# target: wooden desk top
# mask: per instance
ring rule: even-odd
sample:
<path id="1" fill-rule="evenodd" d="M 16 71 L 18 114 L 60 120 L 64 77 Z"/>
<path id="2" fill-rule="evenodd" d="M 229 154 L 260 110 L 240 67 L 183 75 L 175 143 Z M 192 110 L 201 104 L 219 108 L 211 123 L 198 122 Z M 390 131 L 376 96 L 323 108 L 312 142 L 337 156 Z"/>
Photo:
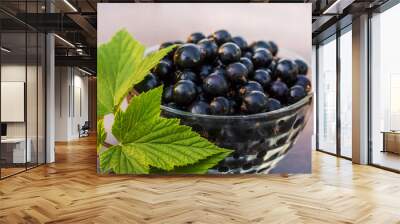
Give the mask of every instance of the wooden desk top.
<path id="1" fill-rule="evenodd" d="M 1 139 L 1 143 L 17 143 L 24 142 L 25 140 L 25 138 L 4 138 L 6 139 Z M 27 138 L 27 141 L 30 141 L 30 138 Z"/>
<path id="2" fill-rule="evenodd" d="M 381 131 L 381 133 L 386 134 L 386 133 L 389 134 L 400 134 L 400 131 Z"/>

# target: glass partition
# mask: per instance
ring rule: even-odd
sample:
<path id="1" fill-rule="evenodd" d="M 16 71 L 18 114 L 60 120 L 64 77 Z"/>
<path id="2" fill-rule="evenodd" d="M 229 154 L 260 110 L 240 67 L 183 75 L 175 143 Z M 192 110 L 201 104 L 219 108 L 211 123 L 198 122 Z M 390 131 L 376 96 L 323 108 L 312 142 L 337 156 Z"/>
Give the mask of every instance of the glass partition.
<path id="1" fill-rule="evenodd" d="M 26 63 L 27 59 L 26 36 L 26 32 L 16 32 L 4 33 L 4 31 L 1 35 L 2 54 L 1 59 L 1 107 L 0 105 L 1 116 L 2 134 L 0 147 L 1 153 L 2 168 L 1 173 L 3 178 L 25 170 L 27 162 L 31 162 L 31 157 L 30 142 L 27 143 L 26 106 L 26 87 L 27 68 Z"/>
<path id="2" fill-rule="evenodd" d="M 30 155 L 30 161 L 28 161 L 27 166 L 28 168 L 36 166 L 38 162 L 38 141 L 37 137 L 38 131 L 38 83 L 38 47 L 37 49 L 38 41 L 38 36 L 36 32 L 27 32 L 27 64 L 26 97 L 27 128 L 27 150 L 31 152 Z"/>
<path id="3" fill-rule="evenodd" d="M 349 158 L 353 157 L 352 156 L 352 38 L 351 25 L 342 31 L 340 38 L 340 102 L 340 155 Z"/>
<path id="4" fill-rule="evenodd" d="M 318 128 L 317 137 L 317 148 L 320 150 L 336 154 L 336 94 L 337 96 L 336 89 L 336 36 L 333 36 L 324 43 L 320 44 L 318 50 L 318 72 L 317 85 L 318 90 L 317 101 L 318 121 L 317 130 Z"/>
<path id="5" fill-rule="evenodd" d="M 46 159 L 46 154 L 45 147 L 46 149 L 45 138 L 45 123 L 46 125 L 45 116 L 45 103 L 46 95 L 45 72 L 46 58 L 45 45 L 46 43 L 45 34 L 41 33 L 38 33 L 38 56 L 37 73 L 38 71 L 37 78 L 37 103 L 38 101 L 37 110 L 37 132 L 38 130 L 37 137 L 37 144 L 38 154 L 37 161 L 39 165 L 45 163 Z"/>
<path id="6" fill-rule="evenodd" d="M 37 30 L 10 16 L 0 12 L 0 45 L 1 49 L 0 66 L 0 90 L 1 95 L 0 100 L 0 112 L 1 133 L 0 156 L 0 177 L 1 179 L 37 166 L 38 165 L 45 163 L 45 91 L 45 61 L 46 57 L 45 46 L 46 42 L 44 34 Z M 18 4 L 18 12 L 22 13 L 26 12 L 35 13 L 40 11 L 39 2 L 43 5 L 43 1 L 31 1 L 26 5 L 27 1 L 20 1 Z M 4 6 L 5 2 L 1 2 L 0 6 Z"/>

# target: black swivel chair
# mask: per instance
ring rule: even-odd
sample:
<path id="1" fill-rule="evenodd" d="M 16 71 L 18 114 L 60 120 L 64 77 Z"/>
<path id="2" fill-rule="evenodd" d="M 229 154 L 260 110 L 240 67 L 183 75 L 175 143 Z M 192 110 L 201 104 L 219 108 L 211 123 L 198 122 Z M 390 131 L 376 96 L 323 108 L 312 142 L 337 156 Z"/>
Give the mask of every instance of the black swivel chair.
<path id="1" fill-rule="evenodd" d="M 89 121 L 85 121 L 85 122 L 80 128 L 80 125 L 78 125 L 79 133 L 79 138 L 83 137 L 87 137 L 89 134 L 90 125 Z"/>

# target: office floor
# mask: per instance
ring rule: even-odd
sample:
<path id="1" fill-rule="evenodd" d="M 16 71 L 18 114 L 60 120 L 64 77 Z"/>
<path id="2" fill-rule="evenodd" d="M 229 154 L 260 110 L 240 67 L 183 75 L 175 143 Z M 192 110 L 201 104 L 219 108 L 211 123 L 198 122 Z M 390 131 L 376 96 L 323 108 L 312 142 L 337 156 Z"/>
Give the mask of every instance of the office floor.
<path id="1" fill-rule="evenodd" d="M 390 169 L 400 170 L 400 155 L 398 154 L 393 153 L 389 152 L 382 152 L 378 150 L 375 150 L 373 154 L 373 163 L 376 164 L 387 167 L 392 168 Z"/>
<path id="2" fill-rule="evenodd" d="M 26 170 L 25 165 L 26 164 L 21 164 L 17 166 L 19 167 L 2 167 L 1 170 L 1 178 L 4 178 L 18 173 L 22 172 Z M 37 165 L 33 163 L 28 163 L 27 165 L 27 169 L 30 169 L 36 167 Z"/>
<path id="3" fill-rule="evenodd" d="M 12 175 L 16 173 L 21 172 L 25 170 L 25 167 L 21 168 L 1 168 L 1 172 L 2 178 L 5 177 Z"/>
<path id="4" fill-rule="evenodd" d="M 57 163 L 37 168 L 7 179 L 0 181 L 0 223 L 175 223 L 353 223 L 400 223 L 400 175 L 368 166 L 353 165 L 348 161 L 318 152 L 313 152 L 313 174 L 308 175 L 270 176 L 216 177 L 148 177 L 118 176 L 97 176 L 96 171 L 96 154 L 95 139 L 91 137 L 67 144 L 57 144 Z"/>

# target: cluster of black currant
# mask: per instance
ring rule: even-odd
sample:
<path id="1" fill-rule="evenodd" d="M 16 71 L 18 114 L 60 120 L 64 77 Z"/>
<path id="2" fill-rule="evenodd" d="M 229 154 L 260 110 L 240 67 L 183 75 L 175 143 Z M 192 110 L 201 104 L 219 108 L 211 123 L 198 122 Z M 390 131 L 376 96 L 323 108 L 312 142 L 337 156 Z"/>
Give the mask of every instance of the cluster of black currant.
<path id="1" fill-rule="evenodd" d="M 256 41 L 249 45 L 243 37 L 239 36 L 232 37 L 227 30 L 218 30 L 207 37 L 200 32 L 192 33 L 185 43 L 179 41 L 162 43 L 160 49 L 176 44 L 178 46 L 164 58 L 141 83 L 137 84 L 134 88 L 140 93 L 164 84 L 162 104 L 166 106 L 199 114 L 228 115 L 253 114 L 277 110 L 284 106 L 295 103 L 307 95 L 311 88 L 311 83 L 306 76 L 308 68 L 307 64 L 300 59 L 294 60 L 277 58 L 278 47 L 273 41 Z"/>

